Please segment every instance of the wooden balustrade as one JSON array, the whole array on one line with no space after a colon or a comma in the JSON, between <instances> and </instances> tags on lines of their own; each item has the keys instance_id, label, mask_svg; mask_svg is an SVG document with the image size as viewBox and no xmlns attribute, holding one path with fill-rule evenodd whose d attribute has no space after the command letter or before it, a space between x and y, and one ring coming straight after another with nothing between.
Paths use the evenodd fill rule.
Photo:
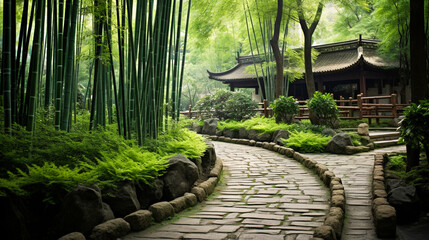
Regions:
<instances>
[{"instance_id":1,"label":"wooden balustrade","mask_svg":"<svg viewBox=\"0 0 429 240\"><path fill-rule=\"evenodd\" d=\"M335 100L340 114L340 119L358 119L367 118L370 124L373 118L379 124L379 119L386 118L397 118L408 104L397 104L397 95L393 94L384 96L363 96L363 94L358 94L356 99L350 98L346 99L341 96L339 100ZM307 101L301 101L298 101L299 107L299 111L295 119L309 119L309 110L306 104ZM271 108L269 108L267 99L263 103L259 103L262 107L254 110L262 116L268 117L273 116L273 112ZM192 111L192 106L190 105L188 110L180 113L190 118L196 118L199 113L196 111ZM388 102L386 103L380 103L380 101Z\"/></svg>"}]
</instances>

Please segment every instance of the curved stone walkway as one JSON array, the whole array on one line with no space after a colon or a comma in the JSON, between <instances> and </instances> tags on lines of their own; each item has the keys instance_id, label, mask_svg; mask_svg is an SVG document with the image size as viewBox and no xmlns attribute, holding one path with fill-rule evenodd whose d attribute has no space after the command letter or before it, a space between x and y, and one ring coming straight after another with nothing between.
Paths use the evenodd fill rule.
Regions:
<instances>
[{"instance_id":1,"label":"curved stone walkway","mask_svg":"<svg viewBox=\"0 0 429 240\"><path fill-rule=\"evenodd\" d=\"M329 208L329 192L317 176L306 169L294 160L274 152L262 148L218 142L214 142L217 155L224 161L224 167L227 171L226 186L212 199L205 202L200 212L180 219L168 225L148 229L141 232L132 233L122 238L127 240L148 239L234 239L305 240L311 238L315 227L322 225L325 216Z\"/></svg>"},{"instance_id":2,"label":"curved stone walkway","mask_svg":"<svg viewBox=\"0 0 429 240\"><path fill-rule=\"evenodd\" d=\"M336 176L341 178L345 189L346 201L346 218L343 229L342 240L378 240L374 229L373 220L371 209L372 199L372 182L374 162L374 155L378 153L387 153L405 151L405 146L396 146L392 147L377 149L373 151L349 156L328 154L303 154L318 162L326 165L330 171L334 172Z\"/></svg>"}]
</instances>

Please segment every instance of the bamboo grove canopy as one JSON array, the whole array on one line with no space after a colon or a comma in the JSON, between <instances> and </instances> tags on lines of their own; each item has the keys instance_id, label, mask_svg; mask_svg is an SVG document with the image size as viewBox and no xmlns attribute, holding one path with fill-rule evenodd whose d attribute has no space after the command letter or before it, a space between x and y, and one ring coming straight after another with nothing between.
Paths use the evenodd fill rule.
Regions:
<instances>
[{"instance_id":1,"label":"bamboo grove canopy","mask_svg":"<svg viewBox=\"0 0 429 240\"><path fill-rule=\"evenodd\" d=\"M77 112L78 107L90 109L90 129L97 125L104 126L108 123L117 122L119 133L125 137L137 136L141 144L146 137L156 137L167 117L177 118L179 109L190 12L191 0L157 0L143 1L121 0L112 1L100 0L89 1L69 0L54 0L23 1L5 0L3 6L3 20L1 82L1 91L3 102L5 131L10 134L12 125L16 123L26 127L30 132L34 130L37 110L44 109L49 110L53 105L55 129L69 131L72 124L72 115ZM83 104L78 104L79 73L80 61L84 51L83 38L91 37L89 55L92 60L91 69ZM93 31L85 36L83 31Z\"/></svg>"}]
</instances>

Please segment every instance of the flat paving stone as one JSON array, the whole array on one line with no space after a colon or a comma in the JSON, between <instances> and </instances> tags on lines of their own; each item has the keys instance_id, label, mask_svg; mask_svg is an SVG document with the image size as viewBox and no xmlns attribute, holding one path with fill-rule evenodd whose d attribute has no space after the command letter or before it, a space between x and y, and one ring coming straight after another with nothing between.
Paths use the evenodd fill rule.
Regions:
<instances>
[{"instance_id":1,"label":"flat paving stone","mask_svg":"<svg viewBox=\"0 0 429 240\"><path fill-rule=\"evenodd\" d=\"M329 208L329 189L325 187L316 174L304 167L296 161L283 155L262 148L218 142L214 142L217 155L222 159L226 171L224 185L217 195L201 204L202 208L199 212L179 219L173 223L163 226L158 225L143 231L129 234L120 239L124 240L145 239L255 239L259 240L267 239L271 240L284 239L292 234L302 237L313 234L315 226L319 226L322 222L311 219L315 216L301 216L302 214L313 213L316 217L325 216ZM305 226L293 226L294 221ZM289 221L288 217L297 217Z\"/></svg>"}]
</instances>

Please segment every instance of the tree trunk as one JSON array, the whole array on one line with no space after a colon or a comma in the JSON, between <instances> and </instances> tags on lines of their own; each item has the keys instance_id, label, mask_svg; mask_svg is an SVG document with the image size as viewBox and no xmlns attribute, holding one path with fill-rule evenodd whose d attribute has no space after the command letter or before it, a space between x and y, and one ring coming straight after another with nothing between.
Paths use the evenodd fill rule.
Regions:
<instances>
[{"instance_id":1,"label":"tree trunk","mask_svg":"<svg viewBox=\"0 0 429 240\"><path fill-rule=\"evenodd\" d=\"M312 23L310 27L307 26L307 23L305 18L302 4L302 0L297 0L298 10L297 9L299 21L305 38L304 45L305 71L305 78L308 96L308 99L312 97L315 91L315 86L314 77L312 69L312 59L311 54L312 36L316 28L321 17L322 12L324 4L320 1L314 18Z\"/></svg>"},{"instance_id":2,"label":"tree trunk","mask_svg":"<svg viewBox=\"0 0 429 240\"><path fill-rule=\"evenodd\" d=\"M276 62L276 75L275 98L280 98L278 97L282 94L283 86L283 60L279 47L279 42L278 44L279 38L280 26L282 18L283 10L283 0L278 0L278 6L276 19L274 29L274 33L273 37L270 41L271 46L273 50L274 57Z\"/></svg>"},{"instance_id":3,"label":"tree trunk","mask_svg":"<svg viewBox=\"0 0 429 240\"><path fill-rule=\"evenodd\" d=\"M4 86L3 90L4 104L4 112L5 132L11 135L12 121L12 63L14 63L14 57L11 52L14 47L14 41L12 41L12 17L16 16L12 16L12 1L8 1L4 1L3 30L3 35L2 58L2 71L1 82Z\"/></svg>"},{"instance_id":4,"label":"tree trunk","mask_svg":"<svg viewBox=\"0 0 429 240\"><path fill-rule=\"evenodd\" d=\"M424 2L420 0L410 0L410 48L411 84L411 100L413 103L417 103L421 100L427 98L428 94L427 84L426 63L425 34L424 29L425 25L424 20ZM408 143L407 148L407 162L406 171L411 170L415 166L419 166L419 155L420 151L419 147L412 146Z\"/></svg>"}]
</instances>

